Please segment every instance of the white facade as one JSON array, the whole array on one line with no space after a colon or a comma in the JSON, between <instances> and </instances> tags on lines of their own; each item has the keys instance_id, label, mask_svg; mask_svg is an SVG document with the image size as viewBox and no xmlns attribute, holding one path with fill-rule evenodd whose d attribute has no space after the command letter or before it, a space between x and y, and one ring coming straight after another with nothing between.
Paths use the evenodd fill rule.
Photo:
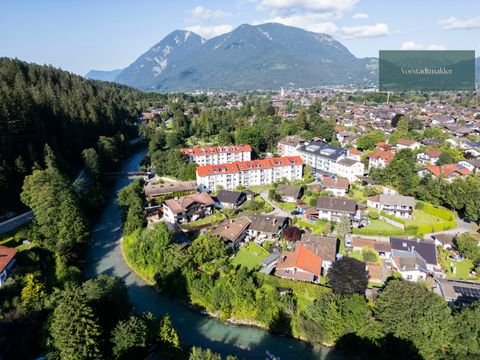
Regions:
<instances>
[{"instance_id":1,"label":"white facade","mask_svg":"<svg viewBox=\"0 0 480 360\"><path fill-rule=\"evenodd\" d=\"M208 190L213 191L220 187L226 190L233 190L239 186L243 186L268 185L286 178L289 181L301 180L303 177L303 163L299 157L286 157L284 158L273 158L260 160L256 160L245 163L237 164L234 163L227 166L217 166L213 165L200 167L197 167L196 174L197 183L205 186Z\"/></svg>"},{"instance_id":2,"label":"white facade","mask_svg":"<svg viewBox=\"0 0 480 360\"><path fill-rule=\"evenodd\" d=\"M231 163L251 160L251 149L250 145L233 145L229 146L206 147L202 148L185 148L181 150L189 161L197 164L201 166L206 165L227 164Z\"/></svg>"},{"instance_id":3,"label":"white facade","mask_svg":"<svg viewBox=\"0 0 480 360\"><path fill-rule=\"evenodd\" d=\"M365 168L363 163L361 162L350 159L342 159L337 162L334 168L334 174L340 177L349 179L350 184L358 180L357 176L363 176L365 172Z\"/></svg>"}]
</instances>

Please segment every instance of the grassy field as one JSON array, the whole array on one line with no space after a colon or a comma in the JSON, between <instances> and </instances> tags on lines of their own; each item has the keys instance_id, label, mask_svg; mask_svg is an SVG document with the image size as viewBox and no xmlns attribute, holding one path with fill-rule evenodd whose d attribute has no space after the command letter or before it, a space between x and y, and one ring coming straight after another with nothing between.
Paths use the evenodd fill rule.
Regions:
<instances>
[{"instance_id":1,"label":"grassy field","mask_svg":"<svg viewBox=\"0 0 480 360\"><path fill-rule=\"evenodd\" d=\"M262 260L266 258L269 254L268 251L263 248L256 243L250 242L245 246L241 247L231 262L235 266L239 265L244 266L250 269L252 269L258 266L261 266Z\"/></svg>"},{"instance_id":2,"label":"grassy field","mask_svg":"<svg viewBox=\"0 0 480 360\"><path fill-rule=\"evenodd\" d=\"M221 212L217 211L216 210L213 214L198 220L184 224L182 226L189 229L194 229L194 228L206 225L214 225L220 223L225 217Z\"/></svg>"},{"instance_id":3,"label":"grassy field","mask_svg":"<svg viewBox=\"0 0 480 360\"><path fill-rule=\"evenodd\" d=\"M312 232L312 234L320 234L324 233L327 225L328 221L322 220L318 220L314 223L310 222L306 220L299 220L294 224L297 226L304 229L310 229Z\"/></svg>"},{"instance_id":4,"label":"grassy field","mask_svg":"<svg viewBox=\"0 0 480 360\"><path fill-rule=\"evenodd\" d=\"M407 220L406 222L406 226L414 225L414 226L434 224L438 222L442 222L445 221L445 220L433 215L427 213L423 211L418 209L414 209L413 215L413 219L411 220Z\"/></svg>"},{"instance_id":5,"label":"grassy field","mask_svg":"<svg viewBox=\"0 0 480 360\"><path fill-rule=\"evenodd\" d=\"M287 212L290 212L296 209L297 208L297 204L293 203L285 202L277 202L277 205L283 210Z\"/></svg>"},{"instance_id":6,"label":"grassy field","mask_svg":"<svg viewBox=\"0 0 480 360\"><path fill-rule=\"evenodd\" d=\"M469 277L470 271L474 269L474 265L472 261L468 259L465 259L461 261L456 261L452 259L446 259L446 265L444 270L448 278L463 280L472 280L472 277ZM452 272L455 268L455 273Z\"/></svg>"},{"instance_id":7,"label":"grassy field","mask_svg":"<svg viewBox=\"0 0 480 360\"><path fill-rule=\"evenodd\" d=\"M352 186L349 191L347 195L350 198L358 202L359 203L363 203L365 204L367 199L364 194L362 190L358 188Z\"/></svg>"},{"instance_id":8,"label":"grassy field","mask_svg":"<svg viewBox=\"0 0 480 360\"><path fill-rule=\"evenodd\" d=\"M379 220L371 220L371 221L369 225L364 228L366 229L373 230L378 231L376 230L385 231L394 230L398 230L398 228L392 225L386 223Z\"/></svg>"},{"instance_id":9,"label":"grassy field","mask_svg":"<svg viewBox=\"0 0 480 360\"><path fill-rule=\"evenodd\" d=\"M242 212L249 212L264 213L268 213L274 210L273 209L269 204L268 204L259 196L258 195L255 199L246 201L240 208L241 213Z\"/></svg>"},{"instance_id":10,"label":"grassy field","mask_svg":"<svg viewBox=\"0 0 480 360\"><path fill-rule=\"evenodd\" d=\"M283 288L289 288L293 291L297 298L298 303L298 307L301 311L304 309L323 294L330 292L330 288L314 284L297 281L294 281L280 278L270 275L265 275L264 280L264 286L270 286L276 288L282 287Z\"/></svg>"}]
</instances>

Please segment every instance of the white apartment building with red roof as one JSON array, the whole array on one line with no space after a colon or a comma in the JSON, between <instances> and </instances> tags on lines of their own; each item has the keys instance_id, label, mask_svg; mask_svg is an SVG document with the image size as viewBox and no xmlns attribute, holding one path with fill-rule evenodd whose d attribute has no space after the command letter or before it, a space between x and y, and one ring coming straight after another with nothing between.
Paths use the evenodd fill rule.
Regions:
<instances>
[{"instance_id":1,"label":"white apartment building with red roof","mask_svg":"<svg viewBox=\"0 0 480 360\"><path fill-rule=\"evenodd\" d=\"M213 191L221 187L226 190L233 190L239 186L244 186L267 185L281 180L285 178L289 181L301 180L303 177L303 160L298 156L293 156L289 157L281 157L231 163L227 164L211 165L200 166L196 168L196 175L197 183L209 190Z\"/></svg>"},{"instance_id":2,"label":"white apartment building with red roof","mask_svg":"<svg viewBox=\"0 0 480 360\"><path fill-rule=\"evenodd\" d=\"M181 150L189 162L193 162L199 165L207 165L226 164L243 161L251 161L251 146L247 144L248 145L232 145L224 146L204 147L182 148Z\"/></svg>"}]
</instances>

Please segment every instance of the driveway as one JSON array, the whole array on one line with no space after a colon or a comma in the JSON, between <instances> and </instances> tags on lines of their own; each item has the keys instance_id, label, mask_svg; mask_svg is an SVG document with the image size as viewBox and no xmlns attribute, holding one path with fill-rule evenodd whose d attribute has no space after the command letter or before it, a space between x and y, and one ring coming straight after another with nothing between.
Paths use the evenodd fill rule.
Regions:
<instances>
[{"instance_id":1,"label":"driveway","mask_svg":"<svg viewBox=\"0 0 480 360\"><path fill-rule=\"evenodd\" d=\"M279 207L276 203L272 202L268 197L268 190L265 190L260 193L261 198L268 204L274 208L274 210L273 211L269 213L269 215L273 215L287 217L291 217L291 215L290 213L285 211Z\"/></svg>"}]
</instances>

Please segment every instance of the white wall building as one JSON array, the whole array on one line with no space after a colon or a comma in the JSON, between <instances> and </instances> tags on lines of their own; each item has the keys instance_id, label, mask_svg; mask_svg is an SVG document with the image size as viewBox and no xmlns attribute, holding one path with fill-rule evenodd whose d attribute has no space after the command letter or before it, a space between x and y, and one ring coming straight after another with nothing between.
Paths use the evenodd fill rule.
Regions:
<instances>
[{"instance_id":1,"label":"white wall building","mask_svg":"<svg viewBox=\"0 0 480 360\"><path fill-rule=\"evenodd\" d=\"M285 178L289 181L301 180L303 177L303 161L297 155L292 157L288 157L270 158L229 164L200 166L196 168L196 175L197 183L212 191L216 190L220 185L223 189L232 190L241 185L246 187L257 185L267 185L281 180Z\"/></svg>"},{"instance_id":2,"label":"white wall building","mask_svg":"<svg viewBox=\"0 0 480 360\"><path fill-rule=\"evenodd\" d=\"M199 165L205 165L226 164L243 161L251 161L251 146L247 144L248 145L235 145L225 146L205 147L201 148L197 147L189 148L182 148L181 150L186 157L188 161L193 162Z\"/></svg>"}]
</instances>

